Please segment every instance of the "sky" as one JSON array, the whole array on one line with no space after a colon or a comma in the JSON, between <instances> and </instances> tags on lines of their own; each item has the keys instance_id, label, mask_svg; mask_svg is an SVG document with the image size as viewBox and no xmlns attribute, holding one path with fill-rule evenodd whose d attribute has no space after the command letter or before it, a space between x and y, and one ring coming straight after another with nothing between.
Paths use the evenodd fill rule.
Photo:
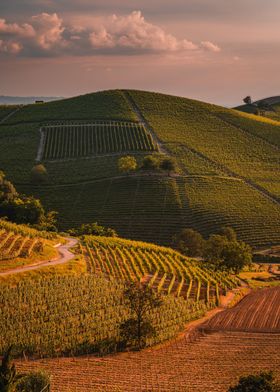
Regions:
<instances>
[{"instance_id":1,"label":"sky","mask_svg":"<svg viewBox=\"0 0 280 392\"><path fill-rule=\"evenodd\" d=\"M239 105L245 96L251 95L254 100L280 94L279 78L280 56L280 0L274 0L117 0L0 0L0 95L31 96L73 96L95 91L119 88L127 88L154 91L187 97L228 106Z\"/></svg>"}]
</instances>

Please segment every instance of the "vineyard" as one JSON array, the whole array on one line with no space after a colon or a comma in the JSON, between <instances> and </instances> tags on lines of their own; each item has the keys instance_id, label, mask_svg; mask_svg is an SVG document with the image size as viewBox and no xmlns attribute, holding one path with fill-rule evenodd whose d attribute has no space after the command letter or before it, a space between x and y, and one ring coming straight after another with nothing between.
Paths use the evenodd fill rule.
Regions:
<instances>
[{"instance_id":1,"label":"vineyard","mask_svg":"<svg viewBox=\"0 0 280 392\"><path fill-rule=\"evenodd\" d=\"M191 299L196 302L203 301L207 303L218 303L222 288L225 291L234 287L238 284L237 280L222 272L211 273L204 265L185 257L169 248L160 247L150 244L114 238L86 236L84 240L84 245L83 252L87 260L88 270L92 273L101 273L123 282L139 280L143 282L157 291L164 294L169 294L186 299Z\"/></svg>"},{"instance_id":2,"label":"vineyard","mask_svg":"<svg viewBox=\"0 0 280 392\"><path fill-rule=\"evenodd\" d=\"M25 371L43 369L53 375L52 384L54 392L64 392L119 391L124 392L128 391L195 392L225 392L230 386L235 384L241 375L255 374L261 371L274 371L278 383L280 379L280 336L279 329L273 333L232 331L228 327L226 331L214 331L208 334L198 333L195 339L189 339L188 335L182 336L164 345L140 352L134 353L127 353L99 358L93 356L71 359L49 359L34 361L17 361L17 368ZM254 319L263 318L262 310L255 295L260 299L258 292L252 294L250 307L245 306L249 318ZM216 315L214 319L228 313L227 310ZM229 327L238 321L232 318ZM267 291L266 296L268 302L271 293ZM274 313L264 312L268 317ZM246 297L240 304L246 301Z\"/></svg>"},{"instance_id":3,"label":"vineyard","mask_svg":"<svg viewBox=\"0 0 280 392\"><path fill-rule=\"evenodd\" d=\"M48 160L94 156L94 155L138 151L156 151L157 149L150 134L146 131L143 125L138 123L116 122L100 122L91 124L61 125L45 126L41 128L44 142L44 147L42 159Z\"/></svg>"},{"instance_id":4,"label":"vineyard","mask_svg":"<svg viewBox=\"0 0 280 392\"><path fill-rule=\"evenodd\" d=\"M279 170L280 158L279 149L273 145L279 143L280 123L265 119L262 123L243 114L238 116L238 112L192 100L159 94L136 91L127 93L136 103L147 120L163 143L172 143L174 148L181 146L189 148L225 172L233 174L256 184L276 197L280 197L280 189ZM259 137L260 127L263 131L263 137ZM238 118L233 123L232 118Z\"/></svg>"},{"instance_id":5,"label":"vineyard","mask_svg":"<svg viewBox=\"0 0 280 392\"><path fill-rule=\"evenodd\" d=\"M112 226L124 237L167 245L171 244L173 236L183 227L193 227L206 237L225 225L234 227L239 237L255 247L280 243L279 218L280 214L279 151L280 124L276 121L188 99L146 92L114 90L96 93L39 105L26 105L0 125L0 167L20 191L40 198L46 208L59 212L59 229L64 230L85 223L96 221L104 225ZM179 167L178 174L171 176L137 170L131 177L120 178L117 159L123 154L134 155L140 167L144 155L156 151L158 145L174 158ZM48 183L40 187L30 184L30 173L37 155L40 142L40 126L44 135L45 145L40 156L44 161L48 174ZM131 103L132 98L145 118L138 122L137 111Z\"/></svg>"},{"instance_id":6,"label":"vineyard","mask_svg":"<svg viewBox=\"0 0 280 392\"><path fill-rule=\"evenodd\" d=\"M156 242L165 245L171 245L172 237L184 227L191 227L201 232L206 238L209 234L217 233L222 226L229 225L235 228L239 238L254 246L280 243L280 229L279 225L280 207L263 197L256 191L250 188L242 181L224 177L213 177L201 176L172 178L151 176L140 176L120 179L103 180L74 185L46 186L39 189L35 187L18 187L24 193L31 192L35 196L40 198L49 209L57 209L59 213L60 228L64 230L85 223L97 221L101 224L115 228L120 236L137 240Z\"/></svg>"},{"instance_id":7,"label":"vineyard","mask_svg":"<svg viewBox=\"0 0 280 392\"><path fill-rule=\"evenodd\" d=\"M105 353L109 351L114 351L119 340L119 325L130 316L122 294L125 287L115 279L93 274L69 275L58 274L52 276L46 275L33 277L25 276L17 283L1 282L0 291L0 301L1 309L0 328L2 332L0 336L0 353L12 344L16 355L25 356L33 355L39 357L96 353ZM181 297L165 296L163 305L150 314L151 320L158 333L155 337L149 339L147 344L151 345L171 338L182 329L185 323L193 319L200 318L213 304L207 304L203 301L186 301Z\"/></svg>"},{"instance_id":8,"label":"vineyard","mask_svg":"<svg viewBox=\"0 0 280 392\"><path fill-rule=\"evenodd\" d=\"M56 239L56 235L49 233L39 232L26 226L13 224L0 219L0 271L16 266L21 262L20 264L28 263L28 261L32 262L37 256L39 258L44 256L45 247L50 244L50 240Z\"/></svg>"}]
</instances>

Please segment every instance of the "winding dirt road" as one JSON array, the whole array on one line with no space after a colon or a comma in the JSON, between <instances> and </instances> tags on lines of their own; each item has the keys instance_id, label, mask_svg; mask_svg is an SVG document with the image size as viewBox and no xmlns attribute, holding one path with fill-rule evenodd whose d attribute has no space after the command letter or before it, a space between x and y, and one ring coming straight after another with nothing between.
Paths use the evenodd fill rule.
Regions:
<instances>
[{"instance_id":1,"label":"winding dirt road","mask_svg":"<svg viewBox=\"0 0 280 392\"><path fill-rule=\"evenodd\" d=\"M57 246L57 249L59 253L59 257L56 259L52 260L42 261L38 263L32 265L28 265L14 269L13 269L3 272L0 273L0 276L4 276L35 270L44 267L49 266L53 266L63 264L73 259L76 256L68 249L70 249L75 246L78 242L78 240L74 238L65 238L69 241L65 244Z\"/></svg>"}]
</instances>

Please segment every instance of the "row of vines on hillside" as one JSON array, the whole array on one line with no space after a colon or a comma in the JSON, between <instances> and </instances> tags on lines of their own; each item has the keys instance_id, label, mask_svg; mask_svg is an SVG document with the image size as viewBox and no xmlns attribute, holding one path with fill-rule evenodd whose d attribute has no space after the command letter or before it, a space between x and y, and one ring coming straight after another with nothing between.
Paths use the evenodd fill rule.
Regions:
<instances>
[{"instance_id":1,"label":"row of vines on hillside","mask_svg":"<svg viewBox=\"0 0 280 392\"><path fill-rule=\"evenodd\" d=\"M54 125L46 126L41 129L44 136L44 146L43 159L47 160L72 158L92 156L100 154L104 154L134 151L156 151L157 148L153 141L151 136L146 130L142 124L121 122L100 122L92 124Z\"/></svg>"}]
</instances>

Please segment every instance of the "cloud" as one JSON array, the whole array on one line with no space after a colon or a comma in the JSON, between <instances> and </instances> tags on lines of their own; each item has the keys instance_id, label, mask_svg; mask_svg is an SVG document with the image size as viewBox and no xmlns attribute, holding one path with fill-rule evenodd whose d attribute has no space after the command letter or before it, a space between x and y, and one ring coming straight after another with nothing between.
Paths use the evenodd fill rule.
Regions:
<instances>
[{"instance_id":1,"label":"cloud","mask_svg":"<svg viewBox=\"0 0 280 392\"><path fill-rule=\"evenodd\" d=\"M187 39L179 39L168 33L160 26L147 22L140 11L134 11L127 15L121 16L114 15L106 17L98 17L92 18L91 23L85 27L67 23L55 13L51 14L43 13L34 16L25 24L7 23L5 19L0 19L0 36L1 44L0 49L2 53L26 56L55 56L70 55L83 56L103 54L120 55L130 54L163 53L176 53L209 51L218 53L221 49L217 45L209 41L205 41L196 44Z\"/></svg>"},{"instance_id":2,"label":"cloud","mask_svg":"<svg viewBox=\"0 0 280 392\"><path fill-rule=\"evenodd\" d=\"M64 45L65 43L63 39L62 34L65 29L62 25L64 21L55 13L51 15L46 13L42 13L42 14L32 17L32 25L36 33L35 38L39 46L43 49L48 50L56 45Z\"/></svg>"},{"instance_id":3,"label":"cloud","mask_svg":"<svg viewBox=\"0 0 280 392\"><path fill-rule=\"evenodd\" d=\"M209 41L203 41L202 40L201 45L202 48L211 52L216 52L216 53L221 51L221 48L218 46Z\"/></svg>"}]
</instances>

